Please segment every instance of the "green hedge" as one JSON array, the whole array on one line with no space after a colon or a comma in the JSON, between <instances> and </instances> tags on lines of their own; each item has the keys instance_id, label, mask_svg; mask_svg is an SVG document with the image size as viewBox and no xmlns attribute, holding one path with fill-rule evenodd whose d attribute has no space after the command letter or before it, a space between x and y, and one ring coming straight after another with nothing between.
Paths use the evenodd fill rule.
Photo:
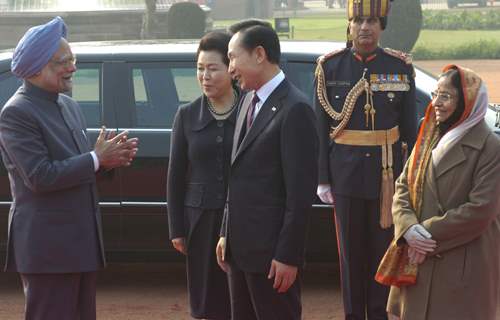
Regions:
<instances>
[{"instance_id":1,"label":"green hedge","mask_svg":"<svg viewBox=\"0 0 500 320\"><path fill-rule=\"evenodd\" d=\"M492 9L487 9L483 10L423 10L423 20L422 29L447 30L496 30L500 29L500 10Z\"/></svg>"},{"instance_id":2,"label":"green hedge","mask_svg":"<svg viewBox=\"0 0 500 320\"><path fill-rule=\"evenodd\" d=\"M500 42L495 40L478 40L454 47L446 47L431 50L425 47L417 46L412 52L414 59L419 60L448 59L500 59Z\"/></svg>"}]
</instances>

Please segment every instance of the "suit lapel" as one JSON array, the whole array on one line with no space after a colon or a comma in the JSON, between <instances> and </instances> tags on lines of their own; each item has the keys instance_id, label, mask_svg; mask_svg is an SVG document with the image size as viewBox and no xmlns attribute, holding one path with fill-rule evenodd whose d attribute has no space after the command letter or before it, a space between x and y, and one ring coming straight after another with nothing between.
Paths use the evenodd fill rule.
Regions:
<instances>
[{"instance_id":1,"label":"suit lapel","mask_svg":"<svg viewBox=\"0 0 500 320\"><path fill-rule=\"evenodd\" d=\"M437 179L449 170L467 160L463 151L462 144L460 141L453 145L450 149L443 157L439 162L436 167L436 179Z\"/></svg>"},{"instance_id":2,"label":"suit lapel","mask_svg":"<svg viewBox=\"0 0 500 320\"><path fill-rule=\"evenodd\" d=\"M232 164L236 159L259 135L264 129L273 117L280 111L281 107L281 100L283 96L285 96L288 90L288 84L285 78L278 86L267 99L254 120L252 125L247 131L232 160ZM243 115L243 122L245 120L246 111ZM248 105L246 109L248 111ZM240 118L242 116L240 113Z\"/></svg>"},{"instance_id":3,"label":"suit lapel","mask_svg":"<svg viewBox=\"0 0 500 320\"><path fill-rule=\"evenodd\" d=\"M231 163L233 163L240 143L243 138L241 135L245 133L241 130L244 128L247 113L253 96L251 93L247 93L245 97L242 101L239 110L234 132L231 159Z\"/></svg>"},{"instance_id":4,"label":"suit lapel","mask_svg":"<svg viewBox=\"0 0 500 320\"><path fill-rule=\"evenodd\" d=\"M464 136L460 138L458 142L453 145L447 153L443 157L436 167L436 179L437 179L449 170L465 161L466 161L466 155L464 151L464 147L468 147L473 148L477 150L481 150L488 136L491 132L486 123L485 120L483 120L469 130Z\"/></svg>"},{"instance_id":5,"label":"suit lapel","mask_svg":"<svg viewBox=\"0 0 500 320\"><path fill-rule=\"evenodd\" d=\"M68 108L60 98L58 98L57 103L61 111L62 116L66 124L72 135L72 137L80 153L84 153L88 151L88 145L83 131L79 127L75 118L69 111Z\"/></svg>"}]
</instances>

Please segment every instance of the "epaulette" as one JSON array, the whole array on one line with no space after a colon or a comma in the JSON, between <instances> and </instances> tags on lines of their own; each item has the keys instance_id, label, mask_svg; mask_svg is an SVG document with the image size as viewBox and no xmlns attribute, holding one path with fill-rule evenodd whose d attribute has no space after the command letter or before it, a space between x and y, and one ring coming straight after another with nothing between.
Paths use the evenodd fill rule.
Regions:
<instances>
[{"instance_id":1,"label":"epaulette","mask_svg":"<svg viewBox=\"0 0 500 320\"><path fill-rule=\"evenodd\" d=\"M412 64L412 55L401 51L389 48L383 48L384 52L391 56L392 56L401 60L407 64Z\"/></svg>"},{"instance_id":2,"label":"epaulette","mask_svg":"<svg viewBox=\"0 0 500 320\"><path fill-rule=\"evenodd\" d=\"M349 49L350 48L340 48L342 49L338 49L331 52L323 55L319 57L318 56L317 62L318 64L323 63L327 60L335 56L340 54Z\"/></svg>"}]
</instances>

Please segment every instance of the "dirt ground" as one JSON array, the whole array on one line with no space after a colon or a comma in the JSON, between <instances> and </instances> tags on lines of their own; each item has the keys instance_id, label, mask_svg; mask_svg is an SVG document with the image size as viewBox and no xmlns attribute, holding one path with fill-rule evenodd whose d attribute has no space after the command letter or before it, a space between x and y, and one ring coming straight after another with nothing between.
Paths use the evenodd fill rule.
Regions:
<instances>
[{"instance_id":1,"label":"dirt ground","mask_svg":"<svg viewBox=\"0 0 500 320\"><path fill-rule=\"evenodd\" d=\"M100 273L97 296L98 310L98 319L103 320L186 320L191 319L188 314L186 286L184 264L113 264ZM307 265L303 277L303 320L335 320L343 317L337 269L336 265L326 264ZM24 299L17 275L13 274L0 273L0 320L17 320L22 319Z\"/></svg>"},{"instance_id":2,"label":"dirt ground","mask_svg":"<svg viewBox=\"0 0 500 320\"><path fill-rule=\"evenodd\" d=\"M500 59L498 60L447 60L415 61L415 64L424 69L436 75L440 74L441 71L444 66L451 63L472 69L484 80L488 88L489 98L490 102L500 103Z\"/></svg>"}]
</instances>

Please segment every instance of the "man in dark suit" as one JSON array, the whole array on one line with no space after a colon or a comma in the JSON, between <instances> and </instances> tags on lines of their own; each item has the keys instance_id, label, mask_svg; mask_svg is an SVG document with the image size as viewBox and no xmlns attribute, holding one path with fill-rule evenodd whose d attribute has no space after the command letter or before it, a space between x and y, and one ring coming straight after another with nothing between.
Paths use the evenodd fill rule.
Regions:
<instances>
[{"instance_id":1,"label":"man in dark suit","mask_svg":"<svg viewBox=\"0 0 500 320\"><path fill-rule=\"evenodd\" d=\"M129 164L137 151L137 139L126 139L126 131L106 141L106 132L102 129L92 152L86 134L85 120L78 104L72 98L60 93L72 90L72 74L76 71L75 58L66 40L66 26L59 16L46 24L31 28L20 41L13 54L12 71L16 76L24 79L24 83L5 105L0 115L0 147L3 160L9 174L13 202L10 210L6 270L20 273L26 299L26 319L47 320L92 320L96 318L95 294L96 290L96 271L105 264L95 173L99 168L108 169Z\"/></svg>"},{"instance_id":2,"label":"man in dark suit","mask_svg":"<svg viewBox=\"0 0 500 320\"><path fill-rule=\"evenodd\" d=\"M249 91L240 108L235 129L229 185L227 209L225 213L221 237L217 250L218 262L228 272L233 319L286 320L301 318L300 282L296 279L303 262L307 223L317 183L318 140L313 112L302 93L288 81L279 67L280 51L279 39L270 24L258 20L242 21L231 28L234 34L229 44L230 71L234 79L238 81L242 89Z\"/></svg>"}]
</instances>

